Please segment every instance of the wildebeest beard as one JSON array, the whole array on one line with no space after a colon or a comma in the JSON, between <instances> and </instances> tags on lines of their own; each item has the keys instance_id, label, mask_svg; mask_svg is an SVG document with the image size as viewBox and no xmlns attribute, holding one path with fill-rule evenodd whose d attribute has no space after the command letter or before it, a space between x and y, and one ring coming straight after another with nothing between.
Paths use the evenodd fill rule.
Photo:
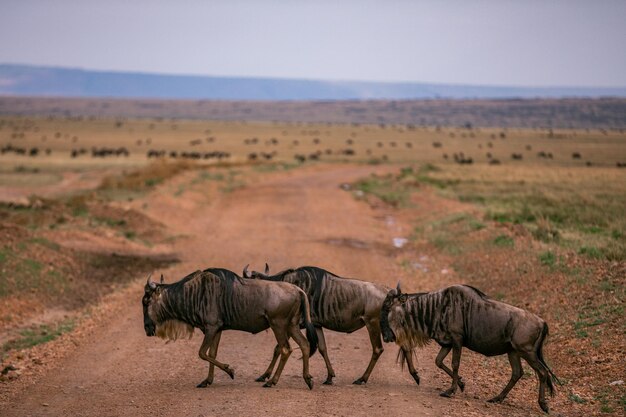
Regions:
<instances>
[{"instance_id":1,"label":"wildebeest beard","mask_svg":"<svg viewBox=\"0 0 626 417\"><path fill-rule=\"evenodd\" d=\"M408 350L427 345L431 339L429 335L430 327L431 323L428 323L423 320L415 320L415 315L412 310L419 307L421 294L412 294L413 297L407 299L407 295L399 295L395 289L390 291L385 300L381 309L381 331L385 342L395 342L400 346Z\"/></svg>"},{"instance_id":2,"label":"wildebeest beard","mask_svg":"<svg viewBox=\"0 0 626 417\"><path fill-rule=\"evenodd\" d=\"M193 335L194 330L193 326L190 325L181 321L172 319L156 325L156 331L155 335L160 338L166 340L170 342L185 338L191 339Z\"/></svg>"}]
</instances>

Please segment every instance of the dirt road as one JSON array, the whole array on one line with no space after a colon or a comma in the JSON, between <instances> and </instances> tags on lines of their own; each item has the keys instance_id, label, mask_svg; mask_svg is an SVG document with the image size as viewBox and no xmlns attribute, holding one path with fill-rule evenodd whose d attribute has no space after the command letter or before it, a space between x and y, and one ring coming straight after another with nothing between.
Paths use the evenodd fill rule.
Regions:
<instances>
[{"instance_id":1,"label":"dirt road","mask_svg":"<svg viewBox=\"0 0 626 417\"><path fill-rule=\"evenodd\" d=\"M417 416L468 415L511 415L511 408L504 406L485 406L484 402L461 393L454 399L439 398L438 392L450 383L434 365L435 347L419 352L418 363L423 385L417 387L408 373L395 364L397 347L388 345L366 386L354 386L351 382L363 373L371 353L367 333L364 328L350 335L327 332L330 357L337 374L334 386L322 386L326 371L321 356L317 353L310 362L316 387L310 392L301 377L301 364L298 350L294 351L277 386L268 390L253 380L267 367L275 341L270 331L254 335L232 331L223 335L217 358L235 368L235 380L217 370L214 384L205 390L194 387L205 377L208 366L196 356L201 340L199 331L191 340L168 344L144 334L140 301L143 281L138 280L124 305L88 342L81 345L54 370L13 399L10 407L1 411L3 416L47 415L86 416L165 416L316 415L361 416L386 415ZM173 247L183 261L164 273L169 283L194 270L209 267L225 267L240 272L246 262L259 270L267 260L274 271L302 265L319 265L339 274L394 285L401 271L390 255L393 250L391 240L403 226L383 221L381 214L339 188L339 184L370 174L374 167L326 166L263 175L246 188L227 193L185 193L176 197L168 191L167 184L136 205L165 224L173 235L178 235Z\"/></svg>"}]
</instances>

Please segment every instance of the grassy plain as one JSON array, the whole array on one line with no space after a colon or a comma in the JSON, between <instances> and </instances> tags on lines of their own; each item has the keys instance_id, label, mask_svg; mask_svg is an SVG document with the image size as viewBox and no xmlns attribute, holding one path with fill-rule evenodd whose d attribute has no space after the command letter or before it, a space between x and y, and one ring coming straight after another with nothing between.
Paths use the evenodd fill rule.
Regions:
<instances>
[{"instance_id":1,"label":"grassy plain","mask_svg":"<svg viewBox=\"0 0 626 417\"><path fill-rule=\"evenodd\" d=\"M361 164L388 164L398 168L395 174L365 178L354 184L363 199L372 196L413 218L413 251L432 250L449 260L449 264L467 282L475 283L493 296L536 311L551 323L552 341L563 347L553 359L566 383L567 402L599 413L615 413L624 408L626 396L623 385L608 385L621 374L615 372L624 354L624 303L626 283L626 169L616 166L626 162L626 134L619 130L523 129L475 128L399 125L185 120L156 118L125 119L0 116L0 147L38 148L37 157L6 152L0 155L0 199L19 203L0 206L2 242L0 249L0 305L6 313L2 324L20 319L10 314L33 307L46 292L45 301L75 307L72 298L92 294L81 283L76 254L56 244L54 234L79 232L114 236L118 243L150 247L152 223L106 207L110 201L135 198L184 170L199 170L191 184L181 184L176 192L181 196L194 182L214 181L221 193L246 186L246 178L301 167L295 155L303 156L307 164L349 162ZM5 349L41 342L65 329L61 323L20 330L20 337L7 342ZM459 206L424 214L422 202L415 196L428 193ZM82 257L90 271L109 265L108 272L127 267L108 257ZM170 153L195 152L203 154L217 151L230 153L230 158L189 160L169 157ZM126 148L130 155L95 158L90 155L92 147ZM150 150L165 151L166 157L158 160L146 158ZM25 301L21 310L6 303L10 296ZM50 200L27 197L53 190ZM473 164L454 163L461 154ZM72 158L71 150L85 149L86 153ZM144 262L138 269L148 270L154 263ZM591 374L585 371L589 365L600 371ZM401 264L410 269L414 263L407 259Z\"/></svg>"}]
</instances>

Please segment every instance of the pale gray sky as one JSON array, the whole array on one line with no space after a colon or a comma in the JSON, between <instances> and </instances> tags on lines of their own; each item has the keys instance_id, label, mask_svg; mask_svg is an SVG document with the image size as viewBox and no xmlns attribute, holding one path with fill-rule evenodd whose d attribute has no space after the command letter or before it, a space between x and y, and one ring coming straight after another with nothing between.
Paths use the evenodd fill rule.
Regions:
<instances>
[{"instance_id":1,"label":"pale gray sky","mask_svg":"<svg viewBox=\"0 0 626 417\"><path fill-rule=\"evenodd\" d=\"M88 69L207 75L272 77L342 80L400 81L523 86L626 86L626 0L443 0L421 1L315 0L228 0L221 1L199 0L172 1L154 0L0 0L0 63L13 63L78 67Z\"/></svg>"}]
</instances>

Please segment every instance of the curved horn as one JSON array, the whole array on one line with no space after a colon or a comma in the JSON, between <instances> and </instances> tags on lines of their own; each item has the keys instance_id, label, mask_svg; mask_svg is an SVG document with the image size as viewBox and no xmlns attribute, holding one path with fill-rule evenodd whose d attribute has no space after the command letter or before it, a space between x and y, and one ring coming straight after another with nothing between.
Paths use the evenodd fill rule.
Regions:
<instances>
[{"instance_id":1,"label":"curved horn","mask_svg":"<svg viewBox=\"0 0 626 417\"><path fill-rule=\"evenodd\" d=\"M402 294L400 282L399 280L396 288L397 294L397 295L401 295Z\"/></svg>"},{"instance_id":2,"label":"curved horn","mask_svg":"<svg viewBox=\"0 0 626 417\"><path fill-rule=\"evenodd\" d=\"M155 289L156 287L156 283L152 281L151 280L152 273L150 273L147 280L147 284L151 289Z\"/></svg>"},{"instance_id":3,"label":"curved horn","mask_svg":"<svg viewBox=\"0 0 626 417\"><path fill-rule=\"evenodd\" d=\"M162 273L160 279L160 284L163 284L164 282L164 277Z\"/></svg>"},{"instance_id":4,"label":"curved horn","mask_svg":"<svg viewBox=\"0 0 626 417\"><path fill-rule=\"evenodd\" d=\"M248 264L244 267L243 272L243 276L246 278L251 278L252 275L251 274L248 270L249 264Z\"/></svg>"},{"instance_id":5,"label":"curved horn","mask_svg":"<svg viewBox=\"0 0 626 417\"><path fill-rule=\"evenodd\" d=\"M269 275L270 269L268 263L266 263L265 266L265 272L264 270L265 275Z\"/></svg>"}]
</instances>

